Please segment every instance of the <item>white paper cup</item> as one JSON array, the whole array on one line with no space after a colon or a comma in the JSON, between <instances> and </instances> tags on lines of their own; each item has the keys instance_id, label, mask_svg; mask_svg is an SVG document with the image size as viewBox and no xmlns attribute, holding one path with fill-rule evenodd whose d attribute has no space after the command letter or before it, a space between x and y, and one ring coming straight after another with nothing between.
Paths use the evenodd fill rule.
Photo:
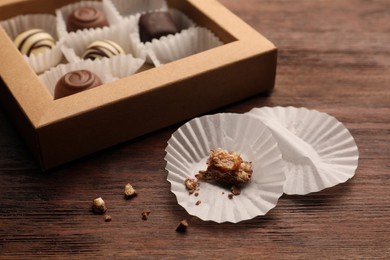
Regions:
<instances>
[{"instance_id":1,"label":"white paper cup","mask_svg":"<svg viewBox=\"0 0 390 260\"><path fill-rule=\"evenodd\" d=\"M147 62L158 66L164 63L159 60L158 56L159 52L155 53L155 49L157 50L165 47L169 51L174 51L174 49L178 47L174 42L179 42L188 39L188 30L192 32L194 27L196 26L195 23L184 14L178 10L174 9L168 9L169 12L172 18L179 29L179 33L172 35L164 36L159 39L155 39L151 42L147 42L145 43L141 42L138 25L139 18L141 17L141 14L137 14L133 16L137 21L137 30L130 35L131 44L133 45L133 49L137 57L146 58ZM186 48L185 43L180 45L180 49ZM174 60L169 60L167 63Z\"/></svg>"},{"instance_id":2,"label":"white paper cup","mask_svg":"<svg viewBox=\"0 0 390 260\"><path fill-rule=\"evenodd\" d=\"M93 62L101 63L103 67L104 66L108 68L109 68L110 73L114 78L115 79L119 79L127 77L132 75L136 73L142 66L145 62L145 59L135 58L130 54L127 55L121 55L115 56L111 58L104 58L100 60L96 60Z\"/></svg>"},{"instance_id":3,"label":"white paper cup","mask_svg":"<svg viewBox=\"0 0 390 260\"><path fill-rule=\"evenodd\" d=\"M72 71L79 70L88 70L99 76L103 83L104 84L114 81L115 79L110 72L110 68L105 64L100 63L102 62L95 62L91 60L87 60L75 63L63 64L53 68L41 75L39 77L42 82L46 87L49 93L54 97L54 93L55 87L60 78L67 73Z\"/></svg>"},{"instance_id":4,"label":"white paper cup","mask_svg":"<svg viewBox=\"0 0 390 260\"><path fill-rule=\"evenodd\" d=\"M46 14L32 14L30 15L23 15L17 16L8 20L1 22L1 25L7 33L12 40L13 40L21 33L30 29L42 29L51 35L57 42L53 48L42 53L34 54L30 55L29 57L25 55L24 56L26 60L37 74L41 73L57 65L62 61L63 55L61 51L61 43L59 40L55 23L57 22L55 16Z\"/></svg>"},{"instance_id":5,"label":"white paper cup","mask_svg":"<svg viewBox=\"0 0 390 260\"><path fill-rule=\"evenodd\" d=\"M64 55L69 62L75 62L83 60L82 57L88 46L93 42L99 40L110 40L118 44L124 50L126 54L131 54L135 57L135 53L129 39L129 35L136 30L136 22L135 18L129 18L116 25L110 27L98 28L94 30L90 31L83 31L73 32L67 35L64 39L64 43L62 49Z\"/></svg>"},{"instance_id":6,"label":"white paper cup","mask_svg":"<svg viewBox=\"0 0 390 260\"><path fill-rule=\"evenodd\" d=\"M110 4L116 9L119 15L123 17L127 17L141 13L145 13L146 12L159 10L163 11L164 10L168 10L168 8L167 4L165 0L130 0L132 1L126 0L103 0L104 3L105 1L108 5Z\"/></svg>"},{"instance_id":7,"label":"white paper cup","mask_svg":"<svg viewBox=\"0 0 390 260\"><path fill-rule=\"evenodd\" d=\"M222 45L223 44L212 32L205 28L199 27L195 27L187 30L182 31L181 33L174 36L169 36L162 38L158 41L154 41L146 44L146 48L150 50L151 55L151 59L156 67L158 66L196 54Z\"/></svg>"},{"instance_id":8,"label":"white paper cup","mask_svg":"<svg viewBox=\"0 0 390 260\"><path fill-rule=\"evenodd\" d=\"M67 36L69 33L67 29L67 21L71 13L78 8L83 7L93 7L103 11L107 19L109 26L115 25L121 22L122 20L115 9L113 9L112 5L108 4L104 2L94 1L82 1L64 6L56 10L56 16L57 20L56 23L58 34L60 39ZM81 31L92 31L96 29L92 28L90 29L78 30Z\"/></svg>"},{"instance_id":9,"label":"white paper cup","mask_svg":"<svg viewBox=\"0 0 390 260\"><path fill-rule=\"evenodd\" d=\"M168 175L167 179L171 184L171 190L176 196L178 202L190 214L198 217L203 220L211 220L219 223L224 222L231 222L235 223L265 214L276 205L279 198L283 193L283 185L285 181L284 168L280 152L275 141L266 126L258 120L250 116L226 113L200 117L192 120L180 127L171 137L166 148L166 168ZM229 191L222 187L211 183L200 182L199 196L190 195L184 184L186 178L193 178L199 171L207 168L206 162L211 150L218 148L233 151L241 154L243 160L252 162L253 172L251 181L241 190L241 194L230 200L227 195ZM203 202L199 205L195 205L198 200Z\"/></svg>"},{"instance_id":10,"label":"white paper cup","mask_svg":"<svg viewBox=\"0 0 390 260\"><path fill-rule=\"evenodd\" d=\"M247 113L249 115L263 122L271 131L278 144L283 156L286 166L286 182L284 186L284 192L287 194L297 194L302 195L328 188L344 182L353 177L358 164L358 159L359 155L357 146L352 136L342 123L335 118L327 114L314 110L309 110L305 108L283 107L265 107L261 108L256 108Z\"/></svg>"}]
</instances>

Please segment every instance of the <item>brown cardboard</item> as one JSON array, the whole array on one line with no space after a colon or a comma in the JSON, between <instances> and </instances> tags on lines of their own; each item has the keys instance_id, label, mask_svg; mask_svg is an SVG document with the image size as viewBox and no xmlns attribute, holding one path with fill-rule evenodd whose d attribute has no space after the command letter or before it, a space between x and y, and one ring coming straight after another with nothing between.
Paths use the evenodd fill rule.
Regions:
<instances>
[{"instance_id":1,"label":"brown cardboard","mask_svg":"<svg viewBox=\"0 0 390 260\"><path fill-rule=\"evenodd\" d=\"M155 68L140 72L132 76L74 95L54 101L2 28L0 26L0 74L2 81L0 85L0 101L11 117L33 152L43 170L51 168L111 146L215 109L273 88L275 79L277 50L274 45L215 0L170 0L169 5L184 12L198 24L212 30L225 44L219 47ZM0 4L0 21L22 13L54 12L56 8L75 1L30 0L26 1L16 0L7 0Z\"/></svg>"}]
</instances>

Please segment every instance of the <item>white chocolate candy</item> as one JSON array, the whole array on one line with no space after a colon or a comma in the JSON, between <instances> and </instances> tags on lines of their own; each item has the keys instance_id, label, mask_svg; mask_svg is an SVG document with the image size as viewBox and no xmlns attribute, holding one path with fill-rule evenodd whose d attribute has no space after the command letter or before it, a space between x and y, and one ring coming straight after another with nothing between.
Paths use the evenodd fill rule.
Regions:
<instances>
[{"instance_id":1,"label":"white chocolate candy","mask_svg":"<svg viewBox=\"0 0 390 260\"><path fill-rule=\"evenodd\" d=\"M20 34L15 38L14 43L22 54L29 56L44 52L54 47L55 43L55 39L48 33L41 29L30 29Z\"/></svg>"},{"instance_id":2,"label":"white chocolate candy","mask_svg":"<svg viewBox=\"0 0 390 260\"><path fill-rule=\"evenodd\" d=\"M117 55L121 54L125 54L125 52L119 45L112 41L108 40L104 40L100 41L96 41L90 44L85 52L82 57L84 59L101 59L104 57L110 58Z\"/></svg>"}]
</instances>

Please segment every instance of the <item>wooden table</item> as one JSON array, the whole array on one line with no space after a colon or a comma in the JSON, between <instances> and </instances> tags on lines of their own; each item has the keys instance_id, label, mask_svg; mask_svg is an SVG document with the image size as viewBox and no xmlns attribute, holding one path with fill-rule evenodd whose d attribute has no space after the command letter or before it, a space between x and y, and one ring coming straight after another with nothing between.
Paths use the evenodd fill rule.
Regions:
<instances>
[{"instance_id":1,"label":"wooden table","mask_svg":"<svg viewBox=\"0 0 390 260\"><path fill-rule=\"evenodd\" d=\"M166 143L179 124L83 159L48 173L41 173L21 139L4 113L0 110L0 258L52 257L147 258L193 258L312 259L390 259L390 39L390 2L386 0L342 0L338 1L302 0L289 1L281 0L220 0L231 10L277 45L279 49L278 70L275 90L270 96L258 96L213 112L246 112L254 107L271 106L288 106L305 107L329 113L345 124L355 138L360 152L359 166L354 178L343 184L305 196L283 196L276 207L264 216L236 224L205 222L191 216L179 205L170 190L164 160ZM90 210L91 199L102 195L107 204L113 221L105 222L102 216L92 214ZM130 181L140 194L132 200L124 200L122 193L123 186ZM191 224L186 234L175 233L176 224L185 217ZM151 209L148 221L141 220L141 211Z\"/></svg>"}]
</instances>

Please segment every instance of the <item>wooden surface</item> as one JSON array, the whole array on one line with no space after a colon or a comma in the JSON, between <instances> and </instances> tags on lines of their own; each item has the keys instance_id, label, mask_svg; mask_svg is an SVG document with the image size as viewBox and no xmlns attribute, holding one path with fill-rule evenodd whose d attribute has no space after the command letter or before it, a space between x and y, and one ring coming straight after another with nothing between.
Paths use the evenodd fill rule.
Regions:
<instances>
[{"instance_id":1,"label":"wooden surface","mask_svg":"<svg viewBox=\"0 0 390 260\"><path fill-rule=\"evenodd\" d=\"M39 171L29 152L2 110L0 110L0 258L50 257L149 258L190 258L315 259L390 259L390 12L390 2L386 0L342 0L338 1L302 0L289 1L281 0L220 0L231 10L278 46L279 50L278 69L275 91L269 96L258 96L213 112L246 112L254 107L271 106L301 106L329 113L345 124L355 138L360 152L359 166L354 178L344 184L305 196L283 196L276 207L265 216L237 224L205 222L189 215L178 205L167 181L164 161L166 142L179 125L174 126L113 148L44 174ZM105 223L102 216L92 214L90 210L91 199L101 195L107 203L113 221ZM130 181L140 195L131 201L123 200L122 189ZM186 234L175 233L176 224L183 218L189 219L190 227ZM141 211L151 209L148 221L141 220Z\"/></svg>"}]
</instances>

